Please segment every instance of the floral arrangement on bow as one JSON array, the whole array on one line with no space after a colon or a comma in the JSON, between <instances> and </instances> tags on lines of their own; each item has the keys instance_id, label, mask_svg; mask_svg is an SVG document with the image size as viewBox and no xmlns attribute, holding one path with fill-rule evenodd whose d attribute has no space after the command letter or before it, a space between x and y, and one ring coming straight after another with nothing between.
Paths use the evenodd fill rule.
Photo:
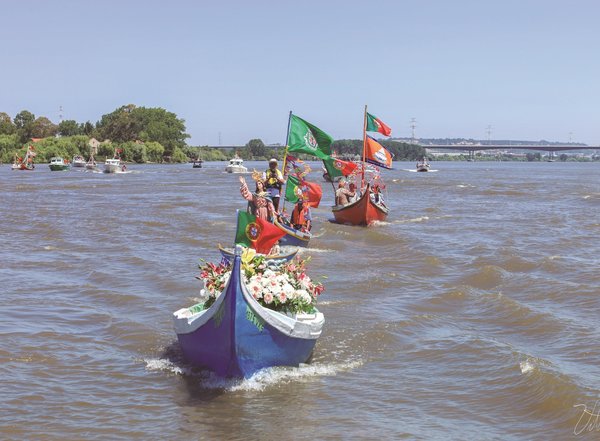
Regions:
<instances>
[{"instance_id":1,"label":"floral arrangement on bow","mask_svg":"<svg viewBox=\"0 0 600 441\"><path fill-rule=\"evenodd\" d=\"M252 253L245 253L242 257L242 269L243 279L248 291L258 303L265 307L285 313L309 313L313 311L316 305L318 296L324 291L323 285L312 280L306 273L306 265L311 258L302 259L298 257L289 262L275 264L270 262L263 256L256 256ZM200 265L200 275L196 277L204 282L204 287L201 291L201 296L207 299L204 304L205 309L211 306L219 295L223 292L231 274L231 264L222 262L218 265L208 262Z\"/></svg>"}]
</instances>

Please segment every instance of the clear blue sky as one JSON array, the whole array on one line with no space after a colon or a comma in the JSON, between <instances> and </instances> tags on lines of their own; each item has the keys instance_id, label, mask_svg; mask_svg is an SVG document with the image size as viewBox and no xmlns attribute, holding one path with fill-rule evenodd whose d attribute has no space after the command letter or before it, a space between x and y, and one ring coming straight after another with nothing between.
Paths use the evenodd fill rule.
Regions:
<instances>
[{"instance_id":1,"label":"clear blue sky","mask_svg":"<svg viewBox=\"0 0 600 441\"><path fill-rule=\"evenodd\" d=\"M119 0L87 1L0 0L1 16L0 110L12 116L24 109L58 122L60 105L65 119L97 122L101 116L125 104L164 108L185 119L191 145L217 145L221 133L221 144L245 144L249 139L260 138L266 143L284 143L289 110L320 127L336 138L360 138L364 105L394 129L392 136L410 137L410 118L417 118L417 137L468 137L487 139L486 126L492 125L492 139L570 140L600 145L599 111L600 101L600 2L589 0L493 0L327 1L246 0L192 1Z\"/></svg>"}]
</instances>

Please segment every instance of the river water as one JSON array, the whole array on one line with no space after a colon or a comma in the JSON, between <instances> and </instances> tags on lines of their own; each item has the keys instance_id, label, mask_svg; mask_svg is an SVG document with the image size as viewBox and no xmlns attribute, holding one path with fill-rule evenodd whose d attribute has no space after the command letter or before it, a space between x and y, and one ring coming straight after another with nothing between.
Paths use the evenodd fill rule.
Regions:
<instances>
[{"instance_id":1,"label":"river water","mask_svg":"<svg viewBox=\"0 0 600 441\"><path fill-rule=\"evenodd\" d=\"M51 172L43 163L33 172L11 171L8 166L0 166L0 439L228 439L336 440L341 439L600 439L600 430L588 414L600 398L600 172L598 163L567 163L433 162L431 173L411 173L414 163L395 163L396 170L384 171L390 215L387 222L367 228L331 224L332 186L322 181L316 163L311 177L323 183L323 204L313 212L315 237L303 255L310 255L309 275L324 279L326 290L319 300L327 322L310 364L296 368L272 368L244 381L222 380L183 363L172 324L171 312L192 304L200 286L194 278L200 258L219 261L216 244L230 244L234 237L235 209L245 209L236 176L224 173L225 163L214 162L196 170L189 165L131 165L129 174L109 175L81 171ZM263 170L265 163L245 164Z\"/></svg>"}]
</instances>

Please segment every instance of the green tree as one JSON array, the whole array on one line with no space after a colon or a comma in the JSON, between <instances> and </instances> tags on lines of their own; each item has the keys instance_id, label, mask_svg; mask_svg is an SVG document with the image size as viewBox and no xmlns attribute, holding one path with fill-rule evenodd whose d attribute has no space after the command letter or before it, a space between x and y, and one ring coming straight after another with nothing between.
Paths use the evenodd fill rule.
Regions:
<instances>
[{"instance_id":1,"label":"green tree","mask_svg":"<svg viewBox=\"0 0 600 441\"><path fill-rule=\"evenodd\" d=\"M74 120L64 120L59 123L57 129L59 135L64 136L69 136L78 135L82 133L81 126Z\"/></svg>"},{"instance_id":2,"label":"green tree","mask_svg":"<svg viewBox=\"0 0 600 441\"><path fill-rule=\"evenodd\" d=\"M146 149L147 161L156 163L160 163L163 161L164 151L164 147L160 143L152 141L145 143Z\"/></svg>"},{"instance_id":3,"label":"green tree","mask_svg":"<svg viewBox=\"0 0 600 441\"><path fill-rule=\"evenodd\" d=\"M189 137L185 132L184 120L178 119L176 115L161 108L150 108L138 107L131 104L119 108L110 114L104 115L97 125L98 133L101 138L117 142L123 142L140 140L144 142L154 141L160 143L165 149L165 155L174 157L176 148L182 149L185 145L185 139Z\"/></svg>"},{"instance_id":4,"label":"green tree","mask_svg":"<svg viewBox=\"0 0 600 441\"><path fill-rule=\"evenodd\" d=\"M5 162L10 162L14 159L14 155L19 145L16 133L8 135L4 134L0 134L0 161Z\"/></svg>"},{"instance_id":5,"label":"green tree","mask_svg":"<svg viewBox=\"0 0 600 441\"><path fill-rule=\"evenodd\" d=\"M35 120L35 115L27 110L23 110L16 115L15 116L13 121L17 129L17 133L18 137L20 143L24 143L33 137L33 127Z\"/></svg>"},{"instance_id":6,"label":"green tree","mask_svg":"<svg viewBox=\"0 0 600 441\"><path fill-rule=\"evenodd\" d=\"M187 162L188 160L187 156L185 154L179 147L175 147L171 156L171 162Z\"/></svg>"},{"instance_id":7,"label":"green tree","mask_svg":"<svg viewBox=\"0 0 600 441\"><path fill-rule=\"evenodd\" d=\"M95 130L95 126L89 121L86 122L79 125L79 132L88 136L91 137L94 135Z\"/></svg>"},{"instance_id":8,"label":"green tree","mask_svg":"<svg viewBox=\"0 0 600 441\"><path fill-rule=\"evenodd\" d=\"M44 138L56 135L57 131L57 126L51 122L48 118L44 117L38 117L33 123L31 135L36 138Z\"/></svg>"},{"instance_id":9,"label":"green tree","mask_svg":"<svg viewBox=\"0 0 600 441\"><path fill-rule=\"evenodd\" d=\"M250 152L252 157L257 158L264 158L267 152L267 148L261 139L251 139L245 146Z\"/></svg>"},{"instance_id":10,"label":"green tree","mask_svg":"<svg viewBox=\"0 0 600 441\"><path fill-rule=\"evenodd\" d=\"M4 112L0 112L0 135L3 134L10 135L16 132L16 127L15 125L8 114Z\"/></svg>"}]
</instances>

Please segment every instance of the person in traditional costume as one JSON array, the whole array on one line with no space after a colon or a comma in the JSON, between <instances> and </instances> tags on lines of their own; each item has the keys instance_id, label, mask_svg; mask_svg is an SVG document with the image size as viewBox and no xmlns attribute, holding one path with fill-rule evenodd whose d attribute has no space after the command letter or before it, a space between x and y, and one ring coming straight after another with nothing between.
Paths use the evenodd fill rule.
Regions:
<instances>
[{"instance_id":1,"label":"person in traditional costume","mask_svg":"<svg viewBox=\"0 0 600 441\"><path fill-rule=\"evenodd\" d=\"M250 191L244 177L240 176L239 178L241 185L240 190L242 197L248 201L248 211L258 218L271 222L275 216L276 211L271 200L268 196L264 189L264 185L259 172L253 173L253 178L256 183L256 188L254 193L250 192Z\"/></svg>"}]
</instances>

